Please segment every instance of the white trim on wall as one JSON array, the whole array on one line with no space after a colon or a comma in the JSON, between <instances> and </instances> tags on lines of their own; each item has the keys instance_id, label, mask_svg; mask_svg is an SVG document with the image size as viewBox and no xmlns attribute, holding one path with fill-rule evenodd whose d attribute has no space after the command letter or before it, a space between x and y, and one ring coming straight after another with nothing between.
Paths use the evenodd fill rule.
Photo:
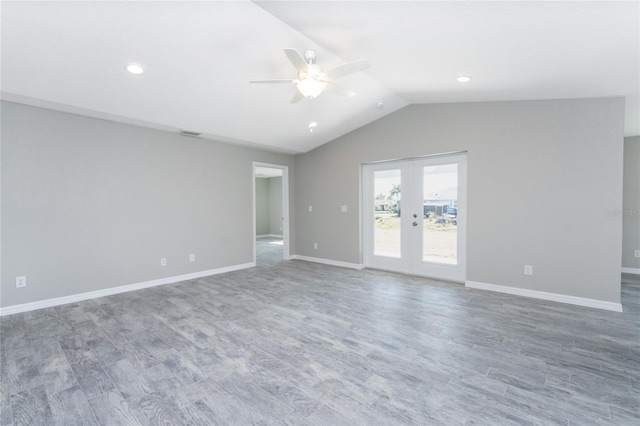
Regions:
<instances>
[{"instance_id":1,"label":"white trim on wall","mask_svg":"<svg viewBox=\"0 0 640 426\"><path fill-rule=\"evenodd\" d=\"M633 274L640 275L640 268L636 268L622 267L622 273Z\"/></svg>"},{"instance_id":2,"label":"white trim on wall","mask_svg":"<svg viewBox=\"0 0 640 426\"><path fill-rule=\"evenodd\" d=\"M244 269L256 266L254 262L247 263L181 275L137 283L67 296L0 308L0 316L10 315L18 313L31 311L71 303L122 293L163 285L175 283L238 270Z\"/></svg>"},{"instance_id":3,"label":"white trim on wall","mask_svg":"<svg viewBox=\"0 0 640 426\"><path fill-rule=\"evenodd\" d=\"M352 269L363 269L365 264L359 264L340 261L328 259L312 257L300 255L293 255L288 258L291 260L299 260L323 264L340 267Z\"/></svg>"},{"instance_id":4,"label":"white trim on wall","mask_svg":"<svg viewBox=\"0 0 640 426\"><path fill-rule=\"evenodd\" d=\"M619 312L623 311L621 303L611 302L579 297L539 291L498 285L471 281L466 281L465 286L471 288L491 291L533 298L553 301L557 302L577 305L582 306Z\"/></svg>"},{"instance_id":5,"label":"white trim on wall","mask_svg":"<svg viewBox=\"0 0 640 426\"><path fill-rule=\"evenodd\" d=\"M256 238L283 238L283 235L273 234L265 234L261 235L257 235Z\"/></svg>"}]
</instances>

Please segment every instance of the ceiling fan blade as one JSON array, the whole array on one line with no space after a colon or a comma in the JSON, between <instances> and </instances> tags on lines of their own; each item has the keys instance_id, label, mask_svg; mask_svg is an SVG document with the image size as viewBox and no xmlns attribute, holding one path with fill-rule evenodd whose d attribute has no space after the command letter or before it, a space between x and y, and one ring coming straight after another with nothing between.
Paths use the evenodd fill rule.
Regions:
<instances>
[{"instance_id":1,"label":"ceiling fan blade","mask_svg":"<svg viewBox=\"0 0 640 426\"><path fill-rule=\"evenodd\" d=\"M299 70L306 66L307 64L303 57L294 49L292 48L285 48L284 51L289 60L296 69L297 70Z\"/></svg>"},{"instance_id":2,"label":"ceiling fan blade","mask_svg":"<svg viewBox=\"0 0 640 426\"><path fill-rule=\"evenodd\" d=\"M291 103L297 103L301 101L305 97L297 90L296 90L294 95L291 100Z\"/></svg>"},{"instance_id":3,"label":"ceiling fan blade","mask_svg":"<svg viewBox=\"0 0 640 426\"><path fill-rule=\"evenodd\" d=\"M326 71L330 78L337 78L343 76L363 70L369 67L370 65L369 61L365 59L355 61L336 66Z\"/></svg>"},{"instance_id":4,"label":"ceiling fan blade","mask_svg":"<svg viewBox=\"0 0 640 426\"><path fill-rule=\"evenodd\" d=\"M342 86L340 86L330 82L328 82L328 84L325 90L327 92L333 93L339 95L349 97L354 97L356 94L356 92L346 88Z\"/></svg>"},{"instance_id":5,"label":"ceiling fan blade","mask_svg":"<svg viewBox=\"0 0 640 426\"><path fill-rule=\"evenodd\" d=\"M296 80L286 79L268 79L266 80L250 80L249 83L292 83L296 82Z\"/></svg>"}]
</instances>

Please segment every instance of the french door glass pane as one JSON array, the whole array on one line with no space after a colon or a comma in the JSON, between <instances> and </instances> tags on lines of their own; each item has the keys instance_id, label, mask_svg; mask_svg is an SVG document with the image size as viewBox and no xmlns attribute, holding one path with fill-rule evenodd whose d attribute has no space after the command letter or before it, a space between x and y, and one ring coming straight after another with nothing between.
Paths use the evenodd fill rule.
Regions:
<instances>
[{"instance_id":1,"label":"french door glass pane","mask_svg":"<svg viewBox=\"0 0 640 426\"><path fill-rule=\"evenodd\" d=\"M401 203L401 169L393 169L374 172L374 196L375 200L374 207L374 254L378 256L383 256L401 258L401 223L400 219Z\"/></svg>"},{"instance_id":2,"label":"french door glass pane","mask_svg":"<svg viewBox=\"0 0 640 426\"><path fill-rule=\"evenodd\" d=\"M458 185L458 164L444 164L443 165L427 166L423 168L423 253L422 257L423 261L450 264L457 264L457 243Z\"/></svg>"}]
</instances>

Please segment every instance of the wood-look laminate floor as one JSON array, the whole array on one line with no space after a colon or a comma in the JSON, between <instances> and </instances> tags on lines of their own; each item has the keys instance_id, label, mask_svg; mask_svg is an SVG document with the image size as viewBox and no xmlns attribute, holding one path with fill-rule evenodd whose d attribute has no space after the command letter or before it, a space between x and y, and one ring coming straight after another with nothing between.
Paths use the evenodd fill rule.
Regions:
<instances>
[{"instance_id":1,"label":"wood-look laminate floor","mask_svg":"<svg viewBox=\"0 0 640 426\"><path fill-rule=\"evenodd\" d=\"M460 285L376 271L358 271L298 261L279 262L282 247L262 239L256 268L5 317L1 319L0 421L2 425L76 424L131 425L269 425L456 425L465 424L640 425L640 282L637 276L623 276L623 314L464 288Z\"/></svg>"}]
</instances>

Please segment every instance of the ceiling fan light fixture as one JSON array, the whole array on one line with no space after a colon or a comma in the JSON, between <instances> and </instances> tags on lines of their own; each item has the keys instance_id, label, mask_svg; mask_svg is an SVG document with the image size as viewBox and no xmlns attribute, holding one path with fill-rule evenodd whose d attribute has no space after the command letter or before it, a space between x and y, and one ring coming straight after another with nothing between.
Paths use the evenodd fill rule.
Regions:
<instances>
[{"instance_id":1,"label":"ceiling fan light fixture","mask_svg":"<svg viewBox=\"0 0 640 426\"><path fill-rule=\"evenodd\" d=\"M457 81L463 83L467 83L471 81L472 79L472 77L468 76L460 76L456 78Z\"/></svg>"},{"instance_id":2,"label":"ceiling fan light fixture","mask_svg":"<svg viewBox=\"0 0 640 426\"><path fill-rule=\"evenodd\" d=\"M361 71L369 66L369 62L364 59L342 64L326 70L315 63L316 59L316 52L308 49L302 57L294 48L285 48L284 52L290 62L295 68L297 72L297 79L290 80L286 79L250 80L249 83L292 83L296 85L297 91L292 98L291 103L295 103L300 102L303 98L312 99L320 95L326 88L328 92L348 97L356 96L356 92L335 84L332 80L336 78L355 73Z\"/></svg>"},{"instance_id":3,"label":"ceiling fan light fixture","mask_svg":"<svg viewBox=\"0 0 640 426\"><path fill-rule=\"evenodd\" d=\"M297 88L304 97L311 99L319 96L322 92L327 86L326 82L321 81L311 78L306 78L301 80L297 84Z\"/></svg>"}]
</instances>

